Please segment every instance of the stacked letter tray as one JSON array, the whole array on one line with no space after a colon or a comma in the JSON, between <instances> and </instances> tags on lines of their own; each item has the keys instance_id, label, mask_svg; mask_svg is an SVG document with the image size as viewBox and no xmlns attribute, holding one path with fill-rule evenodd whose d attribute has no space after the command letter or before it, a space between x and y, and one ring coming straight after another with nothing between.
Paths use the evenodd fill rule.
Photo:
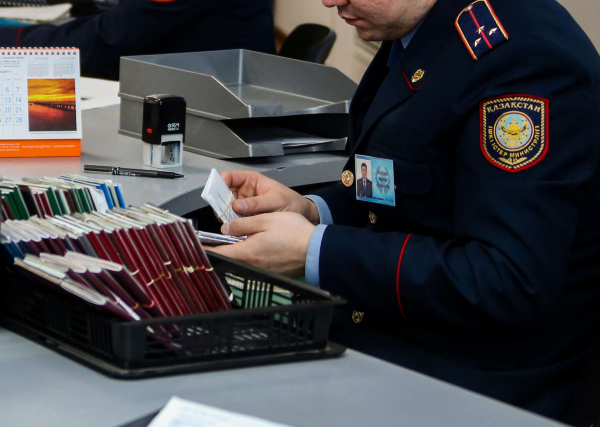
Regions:
<instances>
[{"instance_id":1,"label":"stacked letter tray","mask_svg":"<svg viewBox=\"0 0 600 427\"><path fill-rule=\"evenodd\" d=\"M327 340L334 307L344 303L342 299L332 297L327 293L279 276L275 276L217 255L209 254L211 262L220 279L233 291L235 310L224 312L126 322L109 318L78 300L67 295L59 294L33 283L19 273L11 269L0 273L3 282L0 288L0 324L5 327L74 360L112 377L132 379L255 365L335 357L341 355L346 349Z\"/></svg>"}]
</instances>

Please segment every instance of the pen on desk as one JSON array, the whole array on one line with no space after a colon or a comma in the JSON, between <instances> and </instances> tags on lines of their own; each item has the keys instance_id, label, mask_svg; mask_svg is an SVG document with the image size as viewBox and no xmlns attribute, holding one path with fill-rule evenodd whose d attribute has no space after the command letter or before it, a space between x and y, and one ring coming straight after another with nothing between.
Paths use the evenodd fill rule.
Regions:
<instances>
[{"instance_id":1,"label":"pen on desk","mask_svg":"<svg viewBox=\"0 0 600 427\"><path fill-rule=\"evenodd\" d=\"M172 172L158 171L139 169L123 168L110 166L88 165L84 165L84 171L93 172L102 172L111 173L114 175L155 178L171 179L182 178L184 177L184 175Z\"/></svg>"}]
</instances>

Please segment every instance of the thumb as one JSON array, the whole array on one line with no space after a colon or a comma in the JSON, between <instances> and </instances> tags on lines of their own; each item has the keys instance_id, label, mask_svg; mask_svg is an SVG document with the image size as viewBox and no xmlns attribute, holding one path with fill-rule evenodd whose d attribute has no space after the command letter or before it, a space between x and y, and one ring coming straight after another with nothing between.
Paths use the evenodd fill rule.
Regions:
<instances>
[{"instance_id":1,"label":"thumb","mask_svg":"<svg viewBox=\"0 0 600 427\"><path fill-rule=\"evenodd\" d=\"M242 218L223 224L221 228L221 232L226 235L239 236L250 235L255 234L261 232L265 230L263 217L259 216L254 217L250 217Z\"/></svg>"},{"instance_id":2,"label":"thumb","mask_svg":"<svg viewBox=\"0 0 600 427\"><path fill-rule=\"evenodd\" d=\"M273 193L268 193L263 195L241 199L237 200L233 202L233 207L236 212L248 216L257 215L263 213L269 213L279 211L285 208L285 204L283 198Z\"/></svg>"}]
</instances>

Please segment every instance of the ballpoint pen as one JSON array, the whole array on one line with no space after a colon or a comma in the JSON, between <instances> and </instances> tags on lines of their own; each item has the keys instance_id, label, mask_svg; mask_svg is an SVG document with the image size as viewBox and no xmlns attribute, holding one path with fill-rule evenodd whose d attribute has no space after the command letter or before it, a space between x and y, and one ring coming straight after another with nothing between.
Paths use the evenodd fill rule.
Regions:
<instances>
[{"instance_id":1,"label":"ballpoint pen","mask_svg":"<svg viewBox=\"0 0 600 427\"><path fill-rule=\"evenodd\" d=\"M91 172L100 172L111 173L114 175L127 176L140 177L157 178L170 179L183 178L184 175L172 172L159 171L140 169L125 168L109 166L89 165L84 165L84 171Z\"/></svg>"}]
</instances>

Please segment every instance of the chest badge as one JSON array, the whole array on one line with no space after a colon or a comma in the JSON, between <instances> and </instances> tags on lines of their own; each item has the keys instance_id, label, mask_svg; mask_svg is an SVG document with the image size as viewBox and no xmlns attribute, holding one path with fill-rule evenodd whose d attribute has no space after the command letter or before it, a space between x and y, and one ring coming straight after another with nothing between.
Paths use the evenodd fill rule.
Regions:
<instances>
[{"instance_id":1,"label":"chest badge","mask_svg":"<svg viewBox=\"0 0 600 427\"><path fill-rule=\"evenodd\" d=\"M426 72L422 69L418 69L413 75L410 82L415 83L419 81L424 77L425 73Z\"/></svg>"},{"instance_id":2,"label":"chest badge","mask_svg":"<svg viewBox=\"0 0 600 427\"><path fill-rule=\"evenodd\" d=\"M356 199L362 201L391 206L395 206L394 166L392 160L384 159L361 155L355 155L356 194Z\"/></svg>"},{"instance_id":3,"label":"chest badge","mask_svg":"<svg viewBox=\"0 0 600 427\"><path fill-rule=\"evenodd\" d=\"M496 167L511 172L517 172L532 167L544 158L548 149L548 100L531 96L519 95L509 95L488 100L481 103L481 149L486 159Z\"/></svg>"},{"instance_id":4,"label":"chest badge","mask_svg":"<svg viewBox=\"0 0 600 427\"><path fill-rule=\"evenodd\" d=\"M354 181L354 176L352 172L348 170L345 170L342 174L342 181L343 185L347 187L351 187Z\"/></svg>"}]
</instances>

